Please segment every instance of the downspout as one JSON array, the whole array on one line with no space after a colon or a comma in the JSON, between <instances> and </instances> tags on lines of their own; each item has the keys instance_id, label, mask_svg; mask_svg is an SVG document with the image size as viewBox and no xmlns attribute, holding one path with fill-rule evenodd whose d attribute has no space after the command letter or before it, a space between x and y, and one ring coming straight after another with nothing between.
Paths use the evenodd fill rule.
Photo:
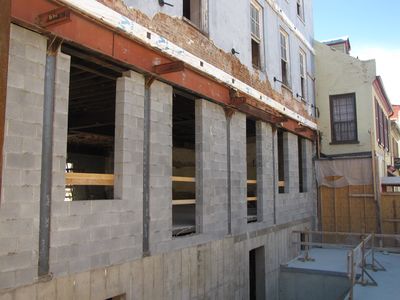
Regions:
<instances>
[{"instance_id":1,"label":"downspout","mask_svg":"<svg viewBox=\"0 0 400 300\"><path fill-rule=\"evenodd\" d=\"M40 208L39 231L39 250L38 273L38 277L49 276L49 269L50 235L51 194L52 188L52 164L53 160L52 156L53 148L53 129L54 111L55 89L56 63L56 56L62 41L58 38L54 37L53 39L48 41L45 71L44 93L43 116L42 152L41 161L41 173L40 196Z\"/></svg>"},{"instance_id":2,"label":"downspout","mask_svg":"<svg viewBox=\"0 0 400 300\"><path fill-rule=\"evenodd\" d=\"M142 246L143 256L149 256L150 254L149 236L150 216L150 128L151 122L150 118L151 106L151 86L155 78L152 76L146 76L145 79L144 104L144 129L143 152L143 238L143 242Z\"/></svg>"}]
</instances>

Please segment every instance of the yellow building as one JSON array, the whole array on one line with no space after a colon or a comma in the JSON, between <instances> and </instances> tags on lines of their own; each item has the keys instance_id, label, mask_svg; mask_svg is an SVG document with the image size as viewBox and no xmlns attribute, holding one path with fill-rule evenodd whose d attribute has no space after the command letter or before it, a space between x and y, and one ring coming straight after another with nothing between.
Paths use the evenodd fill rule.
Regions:
<instances>
[{"instance_id":1,"label":"yellow building","mask_svg":"<svg viewBox=\"0 0 400 300\"><path fill-rule=\"evenodd\" d=\"M387 167L393 165L394 159L391 150L391 130L390 117L393 113L392 106L387 96L381 77L376 75L376 65L375 60L362 61L349 55L350 49L350 41L346 38L323 43L315 42L316 58L316 101L319 112L318 124L320 132L320 152L322 157L352 157L356 156L371 157L373 152L376 158L377 175L381 177L386 176Z\"/></svg>"}]
</instances>

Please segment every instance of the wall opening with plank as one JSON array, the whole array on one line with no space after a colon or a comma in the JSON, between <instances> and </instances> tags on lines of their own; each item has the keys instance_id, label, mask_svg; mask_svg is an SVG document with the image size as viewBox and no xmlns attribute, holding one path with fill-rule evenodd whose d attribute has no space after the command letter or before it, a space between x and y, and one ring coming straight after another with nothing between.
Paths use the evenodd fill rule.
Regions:
<instances>
[{"instance_id":1,"label":"wall opening with plank","mask_svg":"<svg viewBox=\"0 0 400 300\"><path fill-rule=\"evenodd\" d=\"M111 68L108 64L81 51L69 45L64 45L62 51L71 56L68 114L67 159L65 168L66 172L66 186L65 201L110 199L114 198L114 154L115 118L116 79L121 76L121 72Z\"/></svg>"},{"instance_id":2,"label":"wall opening with plank","mask_svg":"<svg viewBox=\"0 0 400 300\"><path fill-rule=\"evenodd\" d=\"M247 219L248 223L257 221L257 164L256 131L256 121L248 117L247 116L246 123L246 145L247 167Z\"/></svg>"},{"instance_id":3,"label":"wall opening with plank","mask_svg":"<svg viewBox=\"0 0 400 300\"><path fill-rule=\"evenodd\" d=\"M196 224L196 146L195 111L195 101L193 97L175 89L173 100L173 131L172 135L173 145L172 197L173 231L173 236L178 236L190 234L195 232Z\"/></svg>"}]
</instances>

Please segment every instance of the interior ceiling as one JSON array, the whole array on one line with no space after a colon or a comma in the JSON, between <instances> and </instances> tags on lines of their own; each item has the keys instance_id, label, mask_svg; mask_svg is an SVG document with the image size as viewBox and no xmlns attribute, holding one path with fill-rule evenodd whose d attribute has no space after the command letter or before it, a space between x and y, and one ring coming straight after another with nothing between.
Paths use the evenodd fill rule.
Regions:
<instances>
[{"instance_id":1,"label":"interior ceiling","mask_svg":"<svg viewBox=\"0 0 400 300\"><path fill-rule=\"evenodd\" d=\"M175 91L173 101L173 145L177 147L191 148L195 148L195 101L186 97Z\"/></svg>"},{"instance_id":2,"label":"interior ceiling","mask_svg":"<svg viewBox=\"0 0 400 300\"><path fill-rule=\"evenodd\" d=\"M68 132L68 140L69 148L83 148L86 146L92 148L96 146L108 147L112 147L114 142L115 118L115 105L116 79L121 76L126 69L114 63L103 58L100 58L70 45L64 45L62 51L71 56L70 83L69 95Z\"/></svg>"}]
</instances>

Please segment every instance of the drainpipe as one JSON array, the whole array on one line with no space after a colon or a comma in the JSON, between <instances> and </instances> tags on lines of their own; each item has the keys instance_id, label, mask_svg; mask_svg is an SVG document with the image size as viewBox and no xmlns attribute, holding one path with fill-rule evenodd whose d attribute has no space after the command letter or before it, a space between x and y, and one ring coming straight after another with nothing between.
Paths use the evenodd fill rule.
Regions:
<instances>
[{"instance_id":1,"label":"drainpipe","mask_svg":"<svg viewBox=\"0 0 400 300\"><path fill-rule=\"evenodd\" d=\"M38 273L39 277L49 276L50 227L51 201L52 179L52 170L53 134L54 107L55 93L56 56L62 41L55 37L48 44L46 60L44 91L43 120L42 148L41 167L40 201L39 239L39 250Z\"/></svg>"}]
</instances>

